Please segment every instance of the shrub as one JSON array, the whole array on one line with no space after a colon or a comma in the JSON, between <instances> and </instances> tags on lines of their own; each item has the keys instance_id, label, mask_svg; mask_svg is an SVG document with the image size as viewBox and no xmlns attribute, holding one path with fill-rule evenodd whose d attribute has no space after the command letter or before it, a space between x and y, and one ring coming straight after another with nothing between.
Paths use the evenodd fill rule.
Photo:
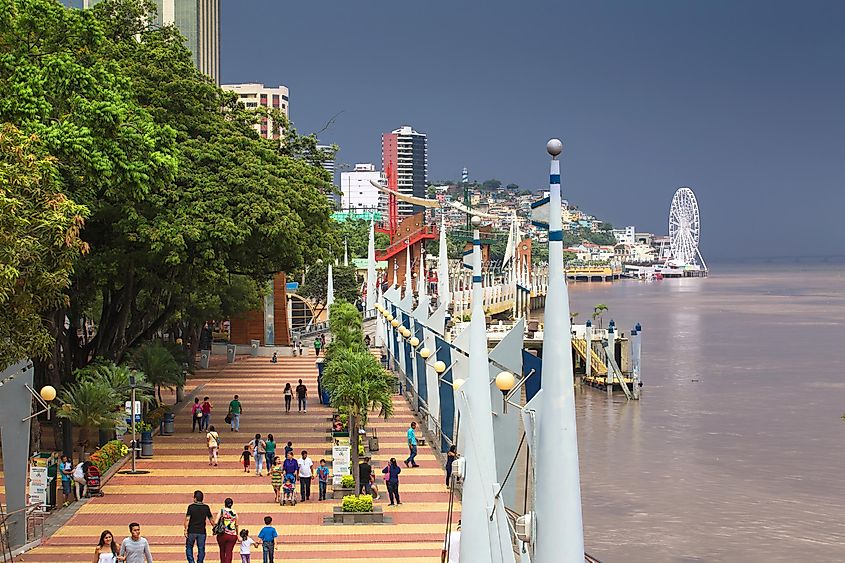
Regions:
<instances>
[{"instance_id":1,"label":"shrub","mask_svg":"<svg viewBox=\"0 0 845 563\"><path fill-rule=\"evenodd\" d=\"M354 488L355 483L354 481L354 477L351 475L343 475L341 481L341 487L346 488Z\"/></svg>"},{"instance_id":2,"label":"shrub","mask_svg":"<svg viewBox=\"0 0 845 563\"><path fill-rule=\"evenodd\" d=\"M373 499L371 495L362 495L358 496L354 495L347 495L343 497L342 506L342 510L345 512L371 512L373 509Z\"/></svg>"},{"instance_id":3,"label":"shrub","mask_svg":"<svg viewBox=\"0 0 845 563\"><path fill-rule=\"evenodd\" d=\"M103 474L119 460L128 453L128 448L124 443L119 440L113 440L108 442L90 456L89 459L99 470Z\"/></svg>"},{"instance_id":4,"label":"shrub","mask_svg":"<svg viewBox=\"0 0 845 563\"><path fill-rule=\"evenodd\" d=\"M162 405L148 412L147 413L144 418L145 422L154 427L158 426L161 422L165 414L171 412L171 406Z\"/></svg>"},{"instance_id":5,"label":"shrub","mask_svg":"<svg viewBox=\"0 0 845 563\"><path fill-rule=\"evenodd\" d=\"M135 428L136 433L148 432L152 431L152 425L147 422L138 422L140 423L136 423ZM131 426L130 429L131 431Z\"/></svg>"}]
</instances>

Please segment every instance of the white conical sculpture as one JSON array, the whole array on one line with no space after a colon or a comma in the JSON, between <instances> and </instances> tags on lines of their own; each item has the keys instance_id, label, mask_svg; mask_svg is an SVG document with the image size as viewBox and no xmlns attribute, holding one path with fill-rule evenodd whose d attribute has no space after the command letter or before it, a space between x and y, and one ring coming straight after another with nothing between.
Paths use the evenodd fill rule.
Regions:
<instances>
[{"instance_id":1,"label":"white conical sculpture","mask_svg":"<svg viewBox=\"0 0 845 563\"><path fill-rule=\"evenodd\" d=\"M327 280L326 303L327 317L328 319L330 308L334 301L334 297L333 274L332 265L330 262L328 265Z\"/></svg>"},{"instance_id":2,"label":"white conical sculpture","mask_svg":"<svg viewBox=\"0 0 845 563\"><path fill-rule=\"evenodd\" d=\"M410 254L411 248L409 243L406 243L406 256L405 279L405 291L404 296L412 295L413 290L412 287L412 279L411 258Z\"/></svg>"},{"instance_id":3,"label":"white conical sculpture","mask_svg":"<svg viewBox=\"0 0 845 563\"><path fill-rule=\"evenodd\" d=\"M344 266L348 267L349 265L348 252L348 244L347 240L344 240Z\"/></svg>"},{"instance_id":4,"label":"white conical sculpture","mask_svg":"<svg viewBox=\"0 0 845 563\"><path fill-rule=\"evenodd\" d=\"M439 243L438 269L437 273L438 277L438 296L439 304L450 304L450 291L449 282L448 259L448 252L446 234L445 213L442 213Z\"/></svg>"},{"instance_id":5,"label":"white conical sculpture","mask_svg":"<svg viewBox=\"0 0 845 563\"><path fill-rule=\"evenodd\" d=\"M376 286L377 281L376 270L374 231L374 223L371 221L368 244L367 280L367 288L366 310L371 312L377 303Z\"/></svg>"},{"instance_id":6,"label":"white conical sculpture","mask_svg":"<svg viewBox=\"0 0 845 563\"><path fill-rule=\"evenodd\" d=\"M584 563L584 547L573 379L568 295L564 277L561 208L560 166L557 157L562 151L562 143L554 138L547 143L547 150L552 156L550 169L549 252L549 275L545 309L542 385L535 440L536 472L534 487L534 507L536 530L533 541L533 563Z\"/></svg>"},{"instance_id":7,"label":"white conical sculpture","mask_svg":"<svg viewBox=\"0 0 845 563\"><path fill-rule=\"evenodd\" d=\"M514 563L514 555L503 500L495 496L500 487L496 480L496 455L494 441L485 313L483 309L480 236L478 228L481 219L473 216L472 223L475 228L473 237L472 314L470 323L468 377L459 390L463 405L461 412L462 433L465 439L463 455L466 461L467 475L463 483L460 554L461 561L472 561L500 563Z\"/></svg>"},{"instance_id":8,"label":"white conical sculpture","mask_svg":"<svg viewBox=\"0 0 845 563\"><path fill-rule=\"evenodd\" d=\"M421 252L419 259L419 268L417 288L418 298L421 302L427 295L427 287L426 289L427 282L425 272L425 262L423 254Z\"/></svg>"}]
</instances>

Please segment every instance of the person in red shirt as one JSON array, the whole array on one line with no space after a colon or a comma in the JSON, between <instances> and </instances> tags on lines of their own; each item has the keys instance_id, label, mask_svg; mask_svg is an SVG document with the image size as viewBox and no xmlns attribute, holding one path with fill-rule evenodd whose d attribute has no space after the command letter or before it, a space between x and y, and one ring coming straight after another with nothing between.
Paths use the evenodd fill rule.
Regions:
<instances>
[{"instance_id":1,"label":"person in red shirt","mask_svg":"<svg viewBox=\"0 0 845 563\"><path fill-rule=\"evenodd\" d=\"M208 430L210 423L210 416L213 406L210 401L209 397L205 396L203 400L202 407L201 405L202 415L201 430Z\"/></svg>"}]
</instances>

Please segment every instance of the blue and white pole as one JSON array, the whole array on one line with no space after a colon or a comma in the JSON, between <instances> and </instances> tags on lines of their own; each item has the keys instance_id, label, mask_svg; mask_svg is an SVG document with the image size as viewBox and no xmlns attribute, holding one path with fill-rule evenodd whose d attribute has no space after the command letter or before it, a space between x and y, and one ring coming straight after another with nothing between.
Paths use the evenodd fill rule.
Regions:
<instances>
[{"instance_id":1,"label":"blue and white pole","mask_svg":"<svg viewBox=\"0 0 845 563\"><path fill-rule=\"evenodd\" d=\"M584 547L574 395L569 305L563 263L560 170L558 158L563 148L561 140L553 139L547 143L547 149L552 158L550 165L549 254L549 281L545 309L542 389L536 437L536 474L534 486L535 528L533 563L582 563L584 559Z\"/></svg>"},{"instance_id":2,"label":"blue and white pole","mask_svg":"<svg viewBox=\"0 0 845 563\"><path fill-rule=\"evenodd\" d=\"M472 294L468 371L468 378L458 390L464 407L461 414L462 433L465 437L465 451L461 452L466 460L467 475L463 487L462 504L460 556L461 561L480 561L498 563L513 563L514 557L510 535L502 498L495 498L499 486L496 480L495 449L492 416L492 407L485 313L483 307L483 297L480 238L479 227L481 220L475 215L471 220L473 228L472 283Z\"/></svg>"}]
</instances>

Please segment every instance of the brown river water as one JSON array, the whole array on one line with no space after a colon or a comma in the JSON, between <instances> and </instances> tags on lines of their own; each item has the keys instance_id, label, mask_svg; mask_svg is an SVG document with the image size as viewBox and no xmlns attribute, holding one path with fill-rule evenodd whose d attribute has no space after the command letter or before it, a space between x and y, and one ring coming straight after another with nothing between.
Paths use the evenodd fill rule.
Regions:
<instances>
[{"instance_id":1,"label":"brown river water","mask_svg":"<svg viewBox=\"0 0 845 563\"><path fill-rule=\"evenodd\" d=\"M609 306L603 323L612 318L626 334L637 321L643 325L643 394L640 402L628 402L620 392L609 398L604 392L584 387L576 398L585 536L588 551L605 562L816 561L845 561L845 423L840 418L845 410L845 265L794 265L787 266L715 267L710 278L603 284L582 283L569 286L572 309L583 323L597 302Z\"/></svg>"}]
</instances>

